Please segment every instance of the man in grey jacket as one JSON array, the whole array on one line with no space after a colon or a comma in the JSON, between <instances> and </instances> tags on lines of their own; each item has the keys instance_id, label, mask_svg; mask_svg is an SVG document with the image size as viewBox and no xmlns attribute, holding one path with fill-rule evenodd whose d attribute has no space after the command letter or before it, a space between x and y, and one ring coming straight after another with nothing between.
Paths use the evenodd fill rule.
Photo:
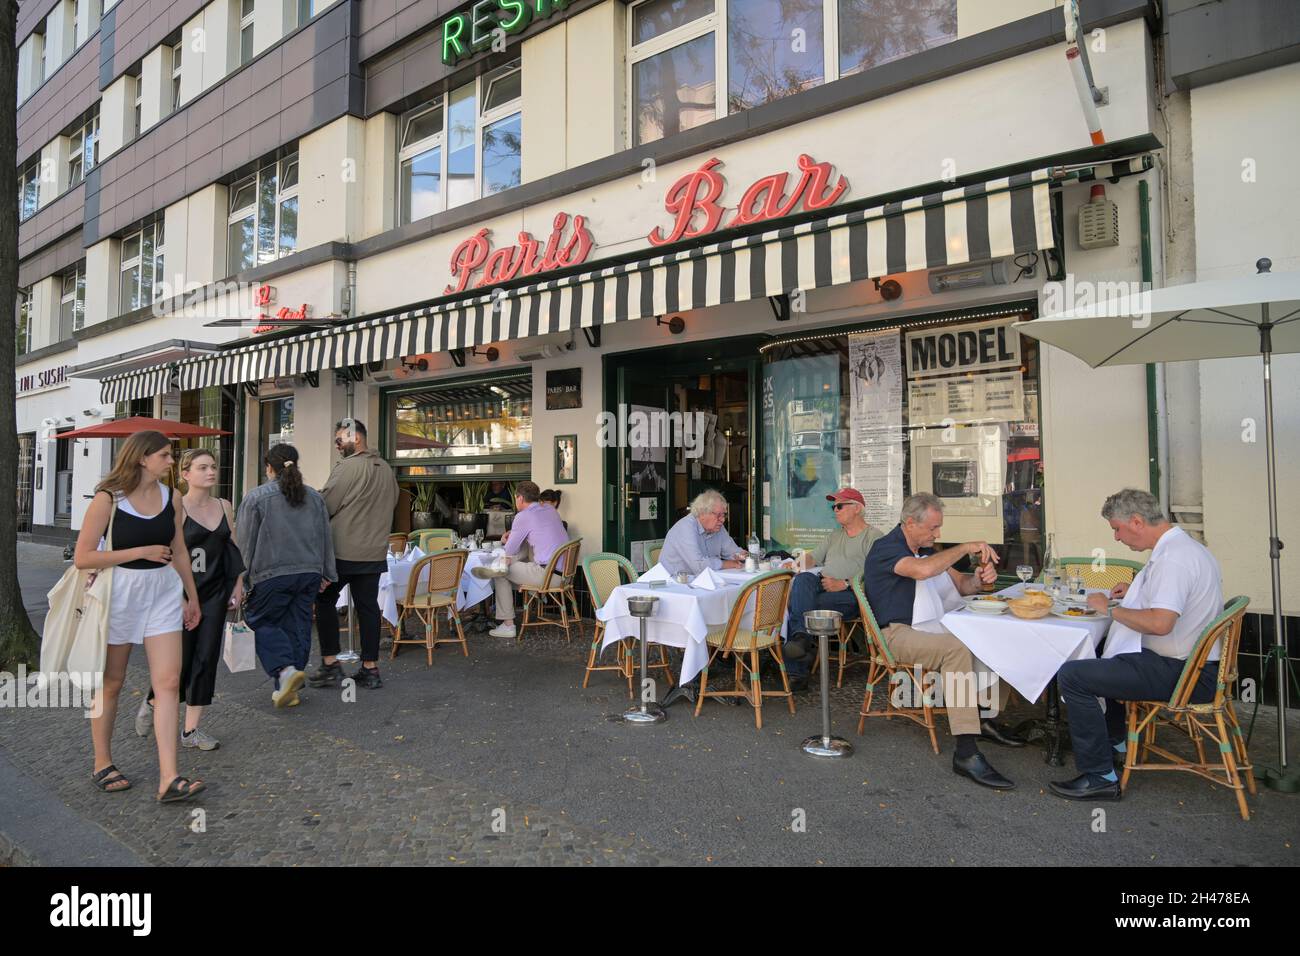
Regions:
<instances>
[{"instance_id":1,"label":"man in grey jacket","mask_svg":"<svg viewBox=\"0 0 1300 956\"><path fill-rule=\"evenodd\" d=\"M312 687L338 686L344 675L337 658L339 647L339 623L336 605L342 586L349 586L354 610L360 625L362 652L361 668L352 676L358 685L372 689L383 687L377 664L379 647L380 613L377 597L380 577L387 570L386 555L399 489L393 471L385 459L368 446L366 426L357 419L344 419L336 425L334 442L341 455L321 492L329 514L339 580L320 593L315 614L323 664L307 679Z\"/></svg>"}]
</instances>

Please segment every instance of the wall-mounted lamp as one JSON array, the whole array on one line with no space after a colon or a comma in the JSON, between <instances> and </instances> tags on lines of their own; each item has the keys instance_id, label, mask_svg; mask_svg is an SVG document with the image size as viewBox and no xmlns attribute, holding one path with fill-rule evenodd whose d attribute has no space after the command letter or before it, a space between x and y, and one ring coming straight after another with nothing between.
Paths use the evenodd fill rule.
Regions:
<instances>
[{"instance_id":1,"label":"wall-mounted lamp","mask_svg":"<svg viewBox=\"0 0 1300 956\"><path fill-rule=\"evenodd\" d=\"M425 372L429 369L429 364L426 358L421 357L413 361L409 361L403 357L401 363L402 367L408 371L414 371Z\"/></svg>"},{"instance_id":2,"label":"wall-mounted lamp","mask_svg":"<svg viewBox=\"0 0 1300 956\"><path fill-rule=\"evenodd\" d=\"M83 416L88 417L101 417L103 414L103 410L98 408L89 408L82 411Z\"/></svg>"},{"instance_id":3,"label":"wall-mounted lamp","mask_svg":"<svg viewBox=\"0 0 1300 956\"><path fill-rule=\"evenodd\" d=\"M481 351L475 347L470 350L471 355L485 357L488 363L493 363L499 360L500 354L499 350L494 346L490 346Z\"/></svg>"},{"instance_id":4,"label":"wall-mounted lamp","mask_svg":"<svg viewBox=\"0 0 1300 956\"><path fill-rule=\"evenodd\" d=\"M675 315L666 321L660 317L656 317L656 325L666 325L673 335L681 334L685 328L685 320L679 315Z\"/></svg>"},{"instance_id":5,"label":"wall-mounted lamp","mask_svg":"<svg viewBox=\"0 0 1300 956\"><path fill-rule=\"evenodd\" d=\"M895 280L887 279L882 282L880 278L875 278L873 281L876 289L880 294L883 300L888 301L893 301L899 299L902 295L902 288L900 283Z\"/></svg>"}]
</instances>

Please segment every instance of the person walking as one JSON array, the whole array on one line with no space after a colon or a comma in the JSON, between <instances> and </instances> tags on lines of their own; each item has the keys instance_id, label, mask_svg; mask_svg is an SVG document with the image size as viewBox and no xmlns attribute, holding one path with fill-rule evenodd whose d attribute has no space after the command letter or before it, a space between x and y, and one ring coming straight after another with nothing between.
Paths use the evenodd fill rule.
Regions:
<instances>
[{"instance_id":1,"label":"person walking","mask_svg":"<svg viewBox=\"0 0 1300 956\"><path fill-rule=\"evenodd\" d=\"M159 693L153 715L160 774L157 798L161 803L188 800L206 789L204 782L180 776L177 765L177 737L182 646L181 631L199 625L200 606L183 531L184 514L177 496L162 482L171 472L173 457L170 439L156 431L143 431L129 437L119 452L110 473L98 484L78 536L74 556L75 567L96 572L113 567L105 668L91 723L94 754L92 781L103 792L130 790L131 782L112 762L111 738L131 647L144 644L152 685Z\"/></svg>"},{"instance_id":2,"label":"person walking","mask_svg":"<svg viewBox=\"0 0 1300 956\"><path fill-rule=\"evenodd\" d=\"M387 461L368 446L366 426L357 419L344 419L336 425L334 443L341 456L321 492L328 511L339 580L321 592L316 601L316 618L322 665L307 678L312 687L338 686L345 675L337 659L340 645L337 605L342 586L348 586L361 634L361 666L352 677L358 685L372 690L382 687L378 664L380 632L379 581L387 569L388 542L399 493L398 483Z\"/></svg>"},{"instance_id":3,"label":"person walking","mask_svg":"<svg viewBox=\"0 0 1300 956\"><path fill-rule=\"evenodd\" d=\"M212 497L211 492L219 480L218 462L215 453L206 447L186 450L181 457L180 474L186 490L182 497L184 534L202 614L197 627L183 631L180 694L186 706L181 747L211 751L220 747L219 741L198 727L205 709L212 704L218 663L221 657L226 611L242 606L243 588L240 576L244 569L240 553L234 543L234 512L230 501ZM135 717L135 730L142 737L148 736L153 724L153 703L155 696L152 686Z\"/></svg>"},{"instance_id":4,"label":"person walking","mask_svg":"<svg viewBox=\"0 0 1300 956\"><path fill-rule=\"evenodd\" d=\"M317 594L338 579L325 502L317 491L305 485L298 463L298 450L293 446L279 443L268 450L265 460L267 482L249 492L242 500L237 514L237 540L245 563L246 623L253 629L257 654L265 671L276 681L271 698L275 707L297 706L311 647L312 608Z\"/></svg>"}]
</instances>

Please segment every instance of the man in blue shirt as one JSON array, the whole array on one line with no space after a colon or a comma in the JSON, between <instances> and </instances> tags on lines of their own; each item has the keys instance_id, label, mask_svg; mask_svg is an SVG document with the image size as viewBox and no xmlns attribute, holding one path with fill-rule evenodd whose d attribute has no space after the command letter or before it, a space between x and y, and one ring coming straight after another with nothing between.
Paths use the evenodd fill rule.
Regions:
<instances>
[{"instance_id":1,"label":"man in blue shirt","mask_svg":"<svg viewBox=\"0 0 1300 956\"><path fill-rule=\"evenodd\" d=\"M991 583L996 577L997 555L985 541L954 545L936 553L933 549L943 524L943 501L935 495L920 492L905 499L899 525L873 545L864 564L864 590L887 645L899 660L941 673L949 726L955 740L953 772L995 789L1012 789L1014 784L994 769L976 746L980 736L1007 746L1023 746L1025 742L998 726L979 706L979 685L987 682L989 691L998 691L997 710L1004 708L1010 687L992 675L991 682L970 650L938 622L946 611L962 606L962 596L977 593L981 583ZM979 557L980 569L974 574L959 574L953 567L966 556Z\"/></svg>"},{"instance_id":2,"label":"man in blue shirt","mask_svg":"<svg viewBox=\"0 0 1300 956\"><path fill-rule=\"evenodd\" d=\"M716 570L743 567L745 552L738 547L725 528L727 502L720 493L714 490L705 490L691 502L688 514L678 521L667 533L658 562L673 575L683 572L696 576L706 568Z\"/></svg>"}]
</instances>

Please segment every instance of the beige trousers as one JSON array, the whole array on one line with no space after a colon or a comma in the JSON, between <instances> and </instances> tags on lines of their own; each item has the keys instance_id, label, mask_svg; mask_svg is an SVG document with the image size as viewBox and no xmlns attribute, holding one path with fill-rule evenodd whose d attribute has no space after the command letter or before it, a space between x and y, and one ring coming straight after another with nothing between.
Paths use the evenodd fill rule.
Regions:
<instances>
[{"instance_id":1,"label":"beige trousers","mask_svg":"<svg viewBox=\"0 0 1300 956\"><path fill-rule=\"evenodd\" d=\"M943 704L947 709L950 734L980 734L980 704L996 713L1004 710L1009 700L1011 688L974 657L973 653L950 632L932 633L894 622L885 629L885 641L898 660L941 672Z\"/></svg>"},{"instance_id":2,"label":"beige trousers","mask_svg":"<svg viewBox=\"0 0 1300 956\"><path fill-rule=\"evenodd\" d=\"M508 622L513 621L515 609L513 587L525 584L537 586L543 583L545 575L545 567L529 561L512 561L507 576L493 579L493 583L496 601L496 617L499 621Z\"/></svg>"}]
</instances>

